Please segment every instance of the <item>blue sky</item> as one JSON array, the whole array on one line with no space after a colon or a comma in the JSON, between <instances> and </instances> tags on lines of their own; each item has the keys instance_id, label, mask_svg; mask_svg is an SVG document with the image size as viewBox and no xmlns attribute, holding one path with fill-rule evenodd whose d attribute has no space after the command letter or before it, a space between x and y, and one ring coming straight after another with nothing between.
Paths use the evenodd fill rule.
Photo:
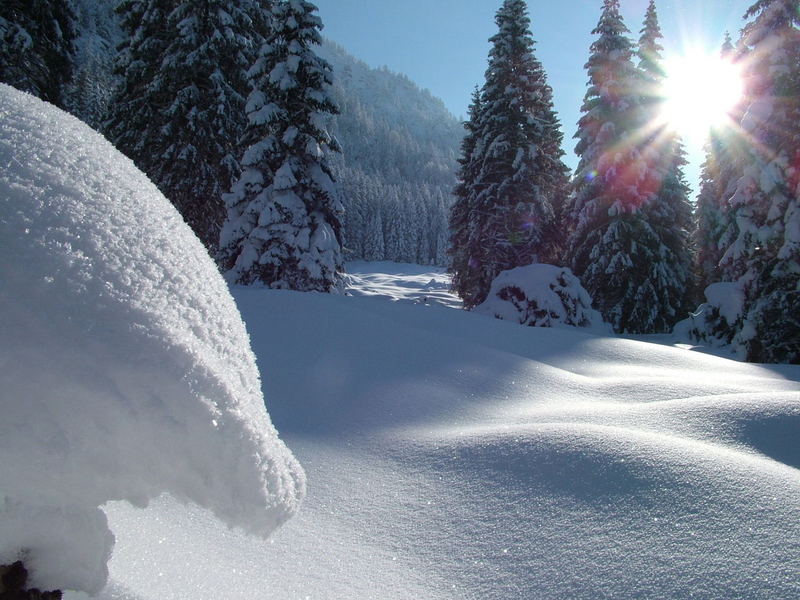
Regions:
<instances>
[{"instance_id":1,"label":"blue sky","mask_svg":"<svg viewBox=\"0 0 800 600\"><path fill-rule=\"evenodd\" d=\"M325 27L323 34L341 45L358 58L375 67L384 65L394 71L404 73L419 85L442 99L454 115L464 116L473 86L482 83L489 46L487 39L495 33L494 15L503 0L312 0L317 5ZM599 18L602 0L528 0L533 37L537 43L536 54L545 67L565 137L566 162L574 168L573 139L587 80L583 66L588 58L589 46L594 38L590 33ZM664 36L665 55L679 53L692 46L714 51L722 44L724 32L729 30L735 39L743 24L741 17L753 0L657 0L657 7ZM638 38L648 0L621 0L622 14L634 40ZM689 183L695 188L702 155L699 142L688 146L690 164L686 172Z\"/></svg>"}]
</instances>

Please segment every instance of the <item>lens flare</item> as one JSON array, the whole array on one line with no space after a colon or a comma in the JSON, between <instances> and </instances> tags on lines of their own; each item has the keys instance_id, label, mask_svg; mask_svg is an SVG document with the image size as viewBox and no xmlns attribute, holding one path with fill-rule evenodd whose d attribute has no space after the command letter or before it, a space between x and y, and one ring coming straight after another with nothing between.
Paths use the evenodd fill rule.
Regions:
<instances>
[{"instance_id":1,"label":"lens flare","mask_svg":"<svg viewBox=\"0 0 800 600\"><path fill-rule=\"evenodd\" d=\"M693 138L704 138L710 129L724 124L730 119L730 113L742 97L743 85L740 70L735 64L721 57L700 52L696 52L668 60L666 64L667 77L663 85L664 104L662 117L665 122L684 137Z\"/></svg>"}]
</instances>

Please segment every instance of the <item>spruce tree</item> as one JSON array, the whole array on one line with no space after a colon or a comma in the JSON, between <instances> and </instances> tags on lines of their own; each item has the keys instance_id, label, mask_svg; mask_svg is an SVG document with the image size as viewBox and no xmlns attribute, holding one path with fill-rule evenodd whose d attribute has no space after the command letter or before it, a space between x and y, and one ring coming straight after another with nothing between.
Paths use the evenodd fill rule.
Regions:
<instances>
[{"instance_id":1,"label":"spruce tree","mask_svg":"<svg viewBox=\"0 0 800 600\"><path fill-rule=\"evenodd\" d=\"M119 106L108 129L112 140L136 162L175 206L212 254L216 253L224 211L221 197L240 173L237 142L244 127L243 108L250 46L255 43L248 0L209 0L175 3L151 0L145 3L125 2L121 7L131 38L120 69L125 79L118 96ZM140 19L134 20L142 6L145 12Z\"/></svg>"},{"instance_id":2,"label":"spruce tree","mask_svg":"<svg viewBox=\"0 0 800 600\"><path fill-rule=\"evenodd\" d=\"M175 34L165 49L161 66L153 83L154 87L168 93L169 101L160 112L160 142L142 162L149 163L146 171L175 206L212 254L217 253L220 231L225 215L222 194L228 191L240 173L238 140L244 129L244 105L247 85L245 73L249 67L249 46L255 44L250 16L245 9L246 4L237 0L205 0L200 3L183 1L169 14L169 30Z\"/></svg>"},{"instance_id":3,"label":"spruce tree","mask_svg":"<svg viewBox=\"0 0 800 600\"><path fill-rule=\"evenodd\" d=\"M485 299L493 279L504 270L541 261L550 251L545 245L548 231L553 225L553 203L558 202L566 186L566 168L561 160L561 135L558 121L553 108L552 93L541 64L535 57L526 4L523 0L505 0L495 17L499 32L492 37L485 83L482 90L475 146L472 156L477 174L469 192L469 220L470 238L466 270L456 272L456 290L464 290L462 297L465 308L471 308Z\"/></svg>"},{"instance_id":4,"label":"spruce tree","mask_svg":"<svg viewBox=\"0 0 800 600\"><path fill-rule=\"evenodd\" d=\"M133 160L140 169L147 173L153 159L149 148L159 147L159 125L162 121L159 113L170 100L166 91L155 88L154 83L167 46L172 36L166 25L172 3L168 0L122 0L116 9L124 36L122 42L117 49L114 71L119 83L112 96L108 118L103 125L104 134L120 151Z\"/></svg>"},{"instance_id":5,"label":"spruce tree","mask_svg":"<svg viewBox=\"0 0 800 600\"><path fill-rule=\"evenodd\" d=\"M243 173L226 198L228 213L221 239L223 265L230 280L243 284L260 283L274 288L330 292L340 288L343 269L341 250L342 203L327 160L327 152L338 150L338 145L325 130L325 116L337 113L328 91L332 81L331 66L314 53L314 47L320 44L322 23L313 4L303 0L274 3L273 28L249 73L251 90L246 106L248 122L244 137L248 148L242 161Z\"/></svg>"},{"instance_id":6,"label":"spruce tree","mask_svg":"<svg viewBox=\"0 0 800 600\"><path fill-rule=\"evenodd\" d=\"M659 260L662 244L643 211L643 206L649 197L646 182L648 171L639 149L642 121L640 75L632 61L632 46L619 11L619 0L605 0L598 26L591 33L599 36L590 47L590 56L586 65L589 81L578 126L576 152L580 159L568 208L569 235L566 258L573 272L578 276L605 320L619 332L640 332L652 328L652 306L658 302L658 287L650 278L650 264Z\"/></svg>"},{"instance_id":7,"label":"spruce tree","mask_svg":"<svg viewBox=\"0 0 800 600\"><path fill-rule=\"evenodd\" d=\"M740 125L751 141L730 204L738 226L738 234L721 260L731 273L738 275L745 292L746 319L736 341L745 351L749 361L800 363L800 218L798 176L800 161L800 30L800 0L759 0L750 7L744 17L752 19L743 30L743 41L749 49L746 74L747 105Z\"/></svg>"},{"instance_id":8,"label":"spruce tree","mask_svg":"<svg viewBox=\"0 0 800 600\"><path fill-rule=\"evenodd\" d=\"M476 286L478 279L472 272L477 269L477 260L470 258L477 255L477 248L474 244L473 210L475 186L477 182L479 163L473 156L479 133L478 129L481 112L481 91L477 85L473 92L467 120L463 123L466 133L461 143L461 154L459 158L458 182L453 191L455 200L450 210L449 221L450 233L448 250L449 260L448 270L452 275L452 290L462 298L475 298L480 295Z\"/></svg>"},{"instance_id":9,"label":"spruce tree","mask_svg":"<svg viewBox=\"0 0 800 600\"><path fill-rule=\"evenodd\" d=\"M692 208L688 198L689 190L683 175L683 166L687 163L680 138L662 122L663 100L661 91L665 77L659 41L662 37L654 0L650 0L640 38L638 51L640 75L642 79L640 126L643 130L639 149L646 171L642 184L646 199L641 212L641 218L646 221L655 237L656 250L651 259L642 265L646 281L640 282L644 286L652 286L654 301L646 306L636 306L634 310L640 317L630 320L628 327L630 331L651 332L666 332L687 313L691 305L687 292L691 285L692 258L691 247Z\"/></svg>"},{"instance_id":10,"label":"spruce tree","mask_svg":"<svg viewBox=\"0 0 800 600\"><path fill-rule=\"evenodd\" d=\"M64 109L66 87L72 78L75 49L76 19L71 3L67 0L4 0L0 5L0 81L32 94Z\"/></svg>"}]
</instances>

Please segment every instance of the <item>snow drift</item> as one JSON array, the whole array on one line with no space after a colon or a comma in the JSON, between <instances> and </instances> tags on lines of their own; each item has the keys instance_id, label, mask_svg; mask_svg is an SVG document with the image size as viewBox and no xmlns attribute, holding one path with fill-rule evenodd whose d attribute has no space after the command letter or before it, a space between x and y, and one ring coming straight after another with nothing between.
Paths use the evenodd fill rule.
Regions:
<instances>
[{"instance_id":1,"label":"snow drift","mask_svg":"<svg viewBox=\"0 0 800 600\"><path fill-rule=\"evenodd\" d=\"M443 273L409 265L380 263L371 275L365 263L348 266L352 286L366 286L367 295L352 297L241 288L233 290L259 361L268 366L265 388L272 417L313 481L301 512L267 542L228 531L209 516L165 498L143 511L115 502L106 511L121 541L110 564L111 584L100 594L103 600L269 599L392 600L507 600L628 598L781 599L800 598L800 367L747 364L677 348L618 337L592 335L579 328L535 328L418 301Z\"/></svg>"},{"instance_id":2,"label":"snow drift","mask_svg":"<svg viewBox=\"0 0 800 600\"><path fill-rule=\"evenodd\" d=\"M259 375L244 324L225 284L204 249L170 204L134 165L88 127L55 108L7 86L0 86L0 312L4 321L0 334L0 565L24 556L35 586L97 592L104 586L113 538L99 505L121 498L141 507L163 493L209 508L226 523L263 536L270 533L295 511L305 491L304 473L276 433L265 410Z\"/></svg>"}]
</instances>

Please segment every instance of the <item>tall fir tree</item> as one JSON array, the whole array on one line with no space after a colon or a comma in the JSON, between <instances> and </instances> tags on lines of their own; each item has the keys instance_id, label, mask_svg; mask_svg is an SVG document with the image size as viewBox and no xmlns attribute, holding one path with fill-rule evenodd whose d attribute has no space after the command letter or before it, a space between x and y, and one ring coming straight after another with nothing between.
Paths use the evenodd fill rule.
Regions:
<instances>
[{"instance_id":1,"label":"tall fir tree","mask_svg":"<svg viewBox=\"0 0 800 600\"><path fill-rule=\"evenodd\" d=\"M337 111L329 95L332 76L331 67L313 51L321 42L320 32L322 25L314 5L304 0L289 0L275 3L273 10L273 29L249 73L251 90L246 106L248 124L244 137L248 148L242 161L244 172L226 197L227 219L221 235L222 260L229 279L240 284L261 283L274 288L330 292L340 288L343 269L341 239L342 203L327 160L327 152L338 150L338 145L325 130L325 117Z\"/></svg>"},{"instance_id":2,"label":"tall fir tree","mask_svg":"<svg viewBox=\"0 0 800 600\"><path fill-rule=\"evenodd\" d=\"M745 320L736 340L751 361L800 363L800 187L800 29L800 0L758 0L748 10L745 17L751 19L743 31L743 41L749 50L746 71L746 108L740 126L751 142L730 204L738 227L738 235L723 255L722 262L732 274L738 275L745 294Z\"/></svg>"},{"instance_id":3,"label":"tall fir tree","mask_svg":"<svg viewBox=\"0 0 800 600\"><path fill-rule=\"evenodd\" d=\"M650 278L650 263L658 260L662 244L644 214L643 207L649 196L646 184L649 170L638 149L642 135L641 76L632 61L633 49L620 13L618 0L604 0L603 11L593 34L599 36L590 47L590 56L586 65L589 81L578 126L576 152L580 159L567 212L569 233L565 259L592 297L596 307L617 332L640 332L652 328L652 312L648 307L657 303L657 290Z\"/></svg>"},{"instance_id":4,"label":"tall fir tree","mask_svg":"<svg viewBox=\"0 0 800 600\"><path fill-rule=\"evenodd\" d=\"M222 197L240 172L237 142L244 129L243 107L246 90L246 73L252 53L248 47L256 43L249 0L208 0L178 3L155 0L140 2L128 0L119 7L130 39L123 51L119 72L125 78L115 101L117 107L108 128L109 135L121 150L129 155L175 206L212 254L216 253L224 212Z\"/></svg>"},{"instance_id":5,"label":"tall fir tree","mask_svg":"<svg viewBox=\"0 0 800 600\"><path fill-rule=\"evenodd\" d=\"M461 155L458 159L458 182L453 191L455 200L450 210L449 221L450 232L448 253L449 257L449 271L452 275L452 288L461 298L478 297L477 278L471 277L472 271L478 263L470 257L477 255L477 248L472 245L475 239L473 232L473 213L475 185L477 181L479 163L473 156L479 133L479 121L481 113L481 97L480 88L476 85L468 111L468 118L463 124L466 132L461 144Z\"/></svg>"},{"instance_id":6,"label":"tall fir tree","mask_svg":"<svg viewBox=\"0 0 800 600\"><path fill-rule=\"evenodd\" d=\"M495 17L499 32L492 37L485 83L482 90L475 145L470 161L477 173L470 186L468 193L470 239L467 243L469 253L465 269L461 259L455 273L455 288L462 296L465 308L471 308L485 299L493 279L504 270L541 261L551 253L546 246L547 235L553 224L553 205L564 194L567 181L567 170L561 159L561 134L552 101L552 93L541 64L534 55L534 45L525 0L505 0Z\"/></svg>"},{"instance_id":7,"label":"tall fir tree","mask_svg":"<svg viewBox=\"0 0 800 600\"><path fill-rule=\"evenodd\" d=\"M687 293L692 283L692 247L690 234L692 226L692 207L688 197L689 189L685 182L682 168L686 163L685 154L679 136L663 123L663 86L665 77L659 41L662 37L654 0L650 0L640 38L638 50L640 76L642 80L640 91L642 113L640 119L642 130L639 152L647 170L642 185L647 197L640 213L652 232L655 251L639 271L643 278L640 282L642 288L652 288L652 297L644 304L638 303L634 308L637 318L631 319L628 328L642 332L666 332L687 314L692 304Z\"/></svg>"},{"instance_id":8,"label":"tall fir tree","mask_svg":"<svg viewBox=\"0 0 800 600\"><path fill-rule=\"evenodd\" d=\"M171 4L168 0L122 0L115 9L123 34L123 40L118 47L114 68L114 73L119 82L113 94L108 117L103 125L104 134L118 149L135 162L144 171L149 148L155 144L158 130L152 125L161 121L156 114L168 101L162 91L154 89L153 82L156 77L161 59L171 36L166 24Z\"/></svg>"},{"instance_id":9,"label":"tall fir tree","mask_svg":"<svg viewBox=\"0 0 800 600\"><path fill-rule=\"evenodd\" d=\"M61 108L65 108L65 95L66 89L73 76L74 42L76 35L76 16L69 0L4 0L0 5L0 81L32 94Z\"/></svg>"}]
</instances>

